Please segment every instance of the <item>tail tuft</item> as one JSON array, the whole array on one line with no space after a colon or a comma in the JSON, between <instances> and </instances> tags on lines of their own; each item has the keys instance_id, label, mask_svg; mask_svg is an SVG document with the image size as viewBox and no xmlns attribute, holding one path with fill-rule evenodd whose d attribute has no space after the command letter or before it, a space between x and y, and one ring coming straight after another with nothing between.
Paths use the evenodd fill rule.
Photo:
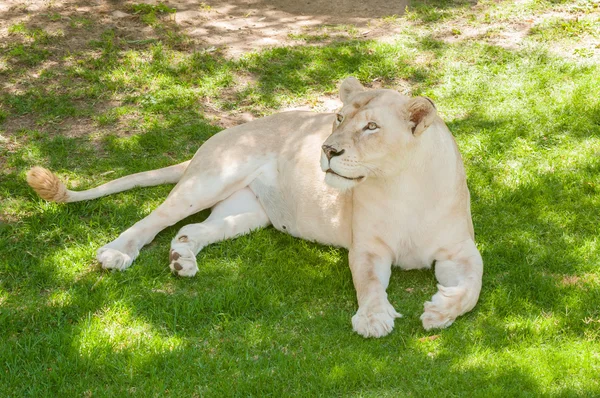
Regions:
<instances>
[{"instance_id":1,"label":"tail tuft","mask_svg":"<svg viewBox=\"0 0 600 398\"><path fill-rule=\"evenodd\" d=\"M37 193L40 197L48 201L59 202L68 202L68 191L63 183L50 171L41 167L34 167L27 173L27 182Z\"/></svg>"}]
</instances>

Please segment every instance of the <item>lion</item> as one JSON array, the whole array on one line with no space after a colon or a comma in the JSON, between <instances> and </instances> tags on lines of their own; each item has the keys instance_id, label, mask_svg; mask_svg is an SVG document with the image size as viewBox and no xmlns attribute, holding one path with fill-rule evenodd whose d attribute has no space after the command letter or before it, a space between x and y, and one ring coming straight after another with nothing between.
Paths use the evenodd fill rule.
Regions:
<instances>
[{"instance_id":1,"label":"lion","mask_svg":"<svg viewBox=\"0 0 600 398\"><path fill-rule=\"evenodd\" d=\"M316 113L304 111L283 112L224 130L207 140L190 160L173 166L126 176L89 190L79 192L68 190L52 172L40 167L31 168L26 181L44 199L57 202L73 202L92 199L133 188L166 184L176 184L164 202L150 214L97 251L97 259L103 268L123 270L130 266L143 246L151 242L160 231L199 211L211 208L211 215L203 222L182 227L171 242L169 261L171 271L180 276L193 277L198 270L196 255L209 244L239 236L270 225L278 230L299 238L345 248L349 251L349 263L359 308L351 320L354 331L365 337L383 337L392 331L395 318L401 317L389 301L386 293L393 265L405 269L431 268L434 264L438 290L425 305L421 318L424 329L445 328L477 304L482 284L483 262L475 243L470 208L470 198L462 159L452 134L437 113L434 103L427 97L409 97L388 89L366 90L357 79L350 77L342 82L339 93L343 106L337 113Z\"/></svg>"}]
</instances>

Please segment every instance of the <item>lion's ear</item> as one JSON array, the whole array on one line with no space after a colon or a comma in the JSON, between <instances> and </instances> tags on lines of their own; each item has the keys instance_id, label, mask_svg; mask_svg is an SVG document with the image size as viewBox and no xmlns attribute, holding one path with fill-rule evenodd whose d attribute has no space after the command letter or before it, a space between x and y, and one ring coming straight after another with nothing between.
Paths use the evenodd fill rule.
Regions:
<instances>
[{"instance_id":1,"label":"lion's ear","mask_svg":"<svg viewBox=\"0 0 600 398\"><path fill-rule=\"evenodd\" d=\"M432 100L426 97L417 97L410 100L408 107L410 121L414 123L412 130L413 135L418 136L430 126L434 121L437 114L436 108Z\"/></svg>"},{"instance_id":2,"label":"lion's ear","mask_svg":"<svg viewBox=\"0 0 600 398\"><path fill-rule=\"evenodd\" d=\"M345 104L349 101L351 97L355 95L356 93L364 91L366 89L362 85L356 78L352 77L348 77L341 83L340 88L340 97L341 101Z\"/></svg>"}]
</instances>

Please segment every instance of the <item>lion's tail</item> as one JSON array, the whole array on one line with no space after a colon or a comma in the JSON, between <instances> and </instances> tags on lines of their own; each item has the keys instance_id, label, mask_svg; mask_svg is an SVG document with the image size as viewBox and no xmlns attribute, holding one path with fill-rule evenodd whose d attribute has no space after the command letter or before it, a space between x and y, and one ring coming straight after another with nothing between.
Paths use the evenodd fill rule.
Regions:
<instances>
[{"instance_id":1,"label":"lion's tail","mask_svg":"<svg viewBox=\"0 0 600 398\"><path fill-rule=\"evenodd\" d=\"M27 173L27 182L38 194L42 198L48 201L59 202L74 202L93 199L138 187L144 187L164 184L177 183L183 175L190 161L187 161L182 163L160 169L142 172L122 177L91 189L83 191L71 191L61 182L57 176L47 169L40 167L34 167Z\"/></svg>"}]
</instances>

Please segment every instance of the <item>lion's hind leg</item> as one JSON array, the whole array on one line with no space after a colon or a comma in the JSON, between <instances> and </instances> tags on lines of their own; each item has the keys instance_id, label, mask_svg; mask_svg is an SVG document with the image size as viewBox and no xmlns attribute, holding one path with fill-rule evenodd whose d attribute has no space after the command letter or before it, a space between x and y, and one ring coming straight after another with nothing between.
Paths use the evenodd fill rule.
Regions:
<instances>
[{"instance_id":1,"label":"lion's hind leg","mask_svg":"<svg viewBox=\"0 0 600 398\"><path fill-rule=\"evenodd\" d=\"M204 209L188 196L172 195L155 210L149 215L135 224L124 232L120 234L118 238L98 249L97 254L97 259L104 269L112 269L123 270L129 267L138 255L141 248L145 245L151 242L158 233L165 228L172 225L190 215Z\"/></svg>"},{"instance_id":2,"label":"lion's hind leg","mask_svg":"<svg viewBox=\"0 0 600 398\"><path fill-rule=\"evenodd\" d=\"M196 259L198 252L207 245L248 233L258 228L264 227L270 224L269 218L251 190L246 187L234 193L229 197L214 206L210 215L204 222L185 226L177 233L172 242L169 259L171 270L180 276L194 276L198 270Z\"/></svg>"},{"instance_id":3,"label":"lion's hind leg","mask_svg":"<svg viewBox=\"0 0 600 398\"><path fill-rule=\"evenodd\" d=\"M203 157L204 152L199 151L190 165L184 176L174 188L163 203L149 215L125 231L116 239L98 250L97 257L103 268L123 270L130 266L132 262L138 255L141 248L152 241L156 235L162 230L197 212L214 206L237 191L244 188L260 173L260 169L265 163L264 159L250 155L242 162L237 163L227 168L223 166L210 168L203 168L202 160L215 160L209 157ZM199 165L192 166L200 154Z\"/></svg>"},{"instance_id":4,"label":"lion's hind leg","mask_svg":"<svg viewBox=\"0 0 600 398\"><path fill-rule=\"evenodd\" d=\"M482 283L483 263L480 255L473 241L469 240L457 245L449 250L442 250L443 254L440 259L436 260L435 273L438 280L438 291L429 302L424 303L424 312L421 317L423 327L427 330L434 328L444 328L451 325L457 317L471 310L477 304Z\"/></svg>"}]
</instances>

